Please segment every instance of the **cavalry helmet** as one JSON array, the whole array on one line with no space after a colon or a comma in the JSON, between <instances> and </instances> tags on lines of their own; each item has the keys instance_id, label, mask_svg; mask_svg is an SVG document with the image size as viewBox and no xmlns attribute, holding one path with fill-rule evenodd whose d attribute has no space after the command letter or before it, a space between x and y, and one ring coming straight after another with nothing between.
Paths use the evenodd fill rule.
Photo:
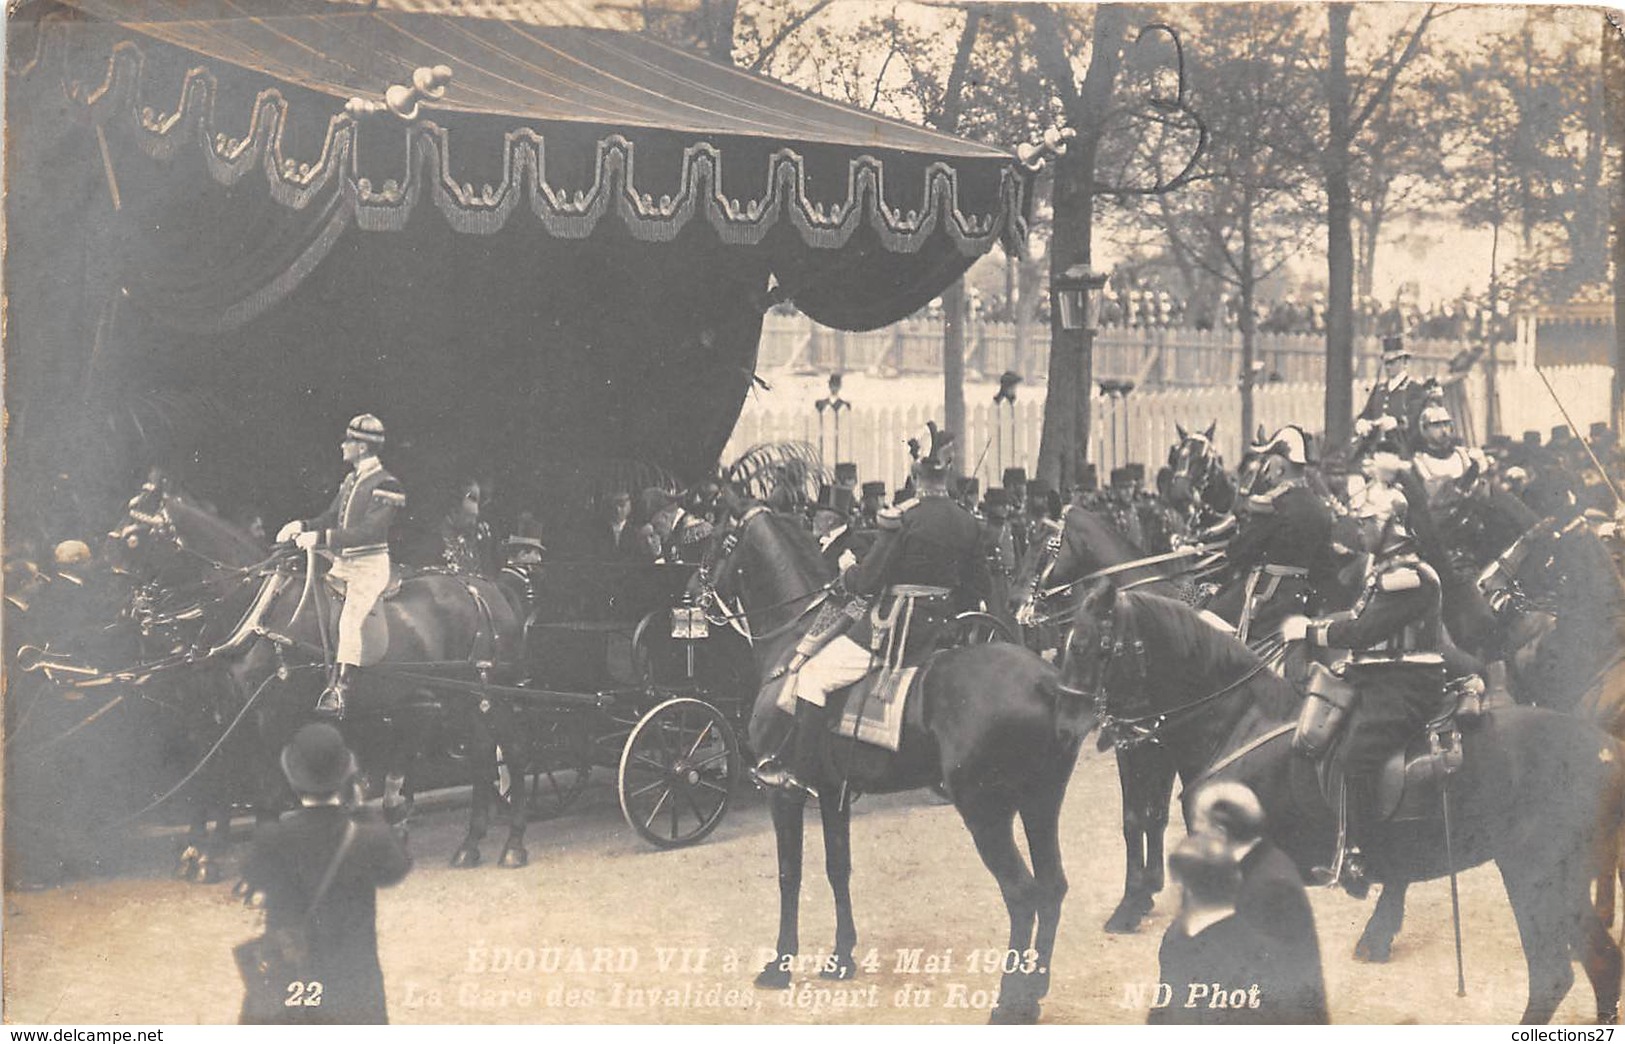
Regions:
<instances>
[{"instance_id":1,"label":"cavalry helmet","mask_svg":"<svg viewBox=\"0 0 1625 1044\"><path fill-rule=\"evenodd\" d=\"M346 431L346 438L375 445L382 445L385 441L385 429L383 423L373 414L360 414L349 420Z\"/></svg>"}]
</instances>

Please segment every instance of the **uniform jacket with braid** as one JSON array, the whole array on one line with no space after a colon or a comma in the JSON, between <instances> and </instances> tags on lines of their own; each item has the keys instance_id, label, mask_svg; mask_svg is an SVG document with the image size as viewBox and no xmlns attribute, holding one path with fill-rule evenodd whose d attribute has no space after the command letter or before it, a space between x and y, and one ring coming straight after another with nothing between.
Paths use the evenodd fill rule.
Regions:
<instances>
[{"instance_id":1,"label":"uniform jacket with braid","mask_svg":"<svg viewBox=\"0 0 1625 1044\"><path fill-rule=\"evenodd\" d=\"M406 494L398 480L381 466L364 469L353 469L345 478L333 502L323 514L307 522L305 528L321 533L319 545L347 557L387 551L390 528L397 514L405 506Z\"/></svg>"}]
</instances>

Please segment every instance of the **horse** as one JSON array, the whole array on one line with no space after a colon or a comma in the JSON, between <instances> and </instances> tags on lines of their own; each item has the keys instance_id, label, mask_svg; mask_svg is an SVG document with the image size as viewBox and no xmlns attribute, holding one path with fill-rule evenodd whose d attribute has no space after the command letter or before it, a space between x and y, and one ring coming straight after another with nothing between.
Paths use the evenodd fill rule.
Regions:
<instances>
[{"instance_id":1,"label":"horse","mask_svg":"<svg viewBox=\"0 0 1625 1044\"><path fill-rule=\"evenodd\" d=\"M1236 480L1229 474L1213 441L1217 422L1204 431L1190 432L1176 424L1177 441L1169 450L1168 463L1170 474L1165 495L1170 505L1183 516L1186 534L1197 533L1224 520L1233 512L1238 492Z\"/></svg>"},{"instance_id":2,"label":"horse","mask_svg":"<svg viewBox=\"0 0 1625 1044\"><path fill-rule=\"evenodd\" d=\"M140 570L161 606L184 602L183 615L198 620L199 634L190 659L220 672L236 722L250 713L259 788L256 815L262 821L273 818L287 797L274 757L296 728L307 719L325 679L327 637L321 610L338 608L310 589L315 579L299 572L286 552L264 557L264 547L249 535L165 483L149 482L132 502L127 521L111 536L132 570ZM515 702L485 686L510 681L521 660L522 621L528 611L515 587L480 578L426 572L406 579L379 608L393 619L386 658L363 672L345 727L354 746L382 737L385 767L384 808L390 821L404 829L413 809L409 778L437 719L447 706L469 733L468 764L473 793L469 828L451 860L456 867L478 866L493 800L504 806L509 833L497 863L510 869L528 864L522 791L504 798L497 790L499 750L513 778L524 779L526 744ZM468 680L434 674L450 670Z\"/></svg>"},{"instance_id":3,"label":"horse","mask_svg":"<svg viewBox=\"0 0 1625 1044\"><path fill-rule=\"evenodd\" d=\"M1193 560L1179 559L1143 564L1144 555L1103 517L1078 505L1067 507L1060 519L1047 522L1048 539L1031 543L1011 585L1011 610L1018 620L1032 622L1024 632L1032 636L1045 634L1043 603L1057 601L1057 595L1045 593L1053 586L1058 594L1070 591L1082 577L1111 568L1118 583L1173 594L1175 576ZM1159 748L1151 746L1117 753L1118 776L1123 797L1122 828L1125 845L1124 894L1103 927L1115 935L1135 932L1165 884L1164 843L1175 773L1172 765ZM1060 637L1051 638L1049 648L1059 647Z\"/></svg>"},{"instance_id":4,"label":"horse","mask_svg":"<svg viewBox=\"0 0 1625 1044\"><path fill-rule=\"evenodd\" d=\"M991 1023L1035 1022L1049 985L1052 956L1066 885L1059 844L1059 811L1080 745L1053 668L1027 649L1008 643L961 645L931 657L909 705L899 748L894 754L830 734L823 769L809 782L819 791L827 869L836 907L835 949L820 974L842 980L857 973L853 953L857 938L851 903L850 794L896 792L942 784L971 834L980 857L998 882L1010 918L1008 959ZM737 599L743 611L730 619L751 632L762 686L747 728L752 750L771 751L786 731L790 717L775 706L778 683L769 673L790 654L827 598L837 576L812 537L792 519L758 503L744 508L732 524L718 530L689 591L713 610ZM755 979L758 988L788 988L798 949L798 914L802 867L804 798L775 790L770 803L779 864L780 914L775 956ZM1032 867L1030 873L1012 835L1017 814L1024 825Z\"/></svg>"},{"instance_id":5,"label":"horse","mask_svg":"<svg viewBox=\"0 0 1625 1044\"><path fill-rule=\"evenodd\" d=\"M1574 716L1519 705L1488 712L1462 732L1463 762L1449 782L1452 866L1433 822L1399 821L1375 824L1365 847L1372 872L1384 886L1431 879L1492 860L1497 864L1517 921L1528 968L1529 992L1521 1023L1547 1022L1572 985L1571 952L1579 955L1595 995L1600 1022L1615 1020L1620 992L1621 955L1589 899L1588 880L1617 841L1625 804L1625 745ZM1251 786L1266 810L1271 838L1306 872L1330 855L1337 835L1336 814L1322 795L1314 764L1290 743L1301 702L1293 685L1265 669L1265 661L1237 640L1205 625L1189 606L1153 595L1120 591L1106 578L1081 590L1067 642L1063 675L1068 688L1091 694L1098 726L1118 744L1154 740L1169 752L1192 795L1201 782L1225 777Z\"/></svg>"}]
</instances>

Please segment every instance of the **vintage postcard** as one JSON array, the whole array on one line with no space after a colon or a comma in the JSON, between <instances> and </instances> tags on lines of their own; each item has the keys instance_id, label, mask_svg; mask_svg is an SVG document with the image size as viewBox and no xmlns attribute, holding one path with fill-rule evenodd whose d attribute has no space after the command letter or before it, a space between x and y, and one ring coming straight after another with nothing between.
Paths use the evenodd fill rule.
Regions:
<instances>
[{"instance_id":1,"label":"vintage postcard","mask_svg":"<svg viewBox=\"0 0 1625 1044\"><path fill-rule=\"evenodd\" d=\"M4 1020L18 1028L243 1024L1600 1024L1619 1015L1621 832L1625 819L1625 456L1620 447L1625 40L1617 13L1591 7L1376 3L1111 5L891 0L24 0L7 4L4 145Z\"/></svg>"}]
</instances>

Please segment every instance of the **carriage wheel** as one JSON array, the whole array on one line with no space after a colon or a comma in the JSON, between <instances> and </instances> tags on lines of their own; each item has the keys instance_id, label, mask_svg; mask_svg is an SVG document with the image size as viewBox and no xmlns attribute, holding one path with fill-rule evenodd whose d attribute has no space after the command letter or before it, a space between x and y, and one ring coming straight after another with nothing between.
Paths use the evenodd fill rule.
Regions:
<instances>
[{"instance_id":1,"label":"carriage wheel","mask_svg":"<svg viewBox=\"0 0 1625 1044\"><path fill-rule=\"evenodd\" d=\"M720 710L703 700L684 697L667 700L646 713L628 737L620 759L618 785L621 808L628 823L649 842L663 848L679 847L702 840L717 826L726 811L741 770L740 746L734 731Z\"/></svg>"},{"instance_id":2,"label":"carriage wheel","mask_svg":"<svg viewBox=\"0 0 1625 1044\"><path fill-rule=\"evenodd\" d=\"M592 768L592 747L580 723L567 720L552 720L542 724L533 747L530 765L530 787L526 814L533 819L550 819L562 814L577 800L585 789Z\"/></svg>"},{"instance_id":3,"label":"carriage wheel","mask_svg":"<svg viewBox=\"0 0 1625 1044\"><path fill-rule=\"evenodd\" d=\"M977 611L968 611L956 615L955 622L959 628L960 644L983 644L997 642L1017 642L1017 637L1005 622L988 613Z\"/></svg>"}]
</instances>

